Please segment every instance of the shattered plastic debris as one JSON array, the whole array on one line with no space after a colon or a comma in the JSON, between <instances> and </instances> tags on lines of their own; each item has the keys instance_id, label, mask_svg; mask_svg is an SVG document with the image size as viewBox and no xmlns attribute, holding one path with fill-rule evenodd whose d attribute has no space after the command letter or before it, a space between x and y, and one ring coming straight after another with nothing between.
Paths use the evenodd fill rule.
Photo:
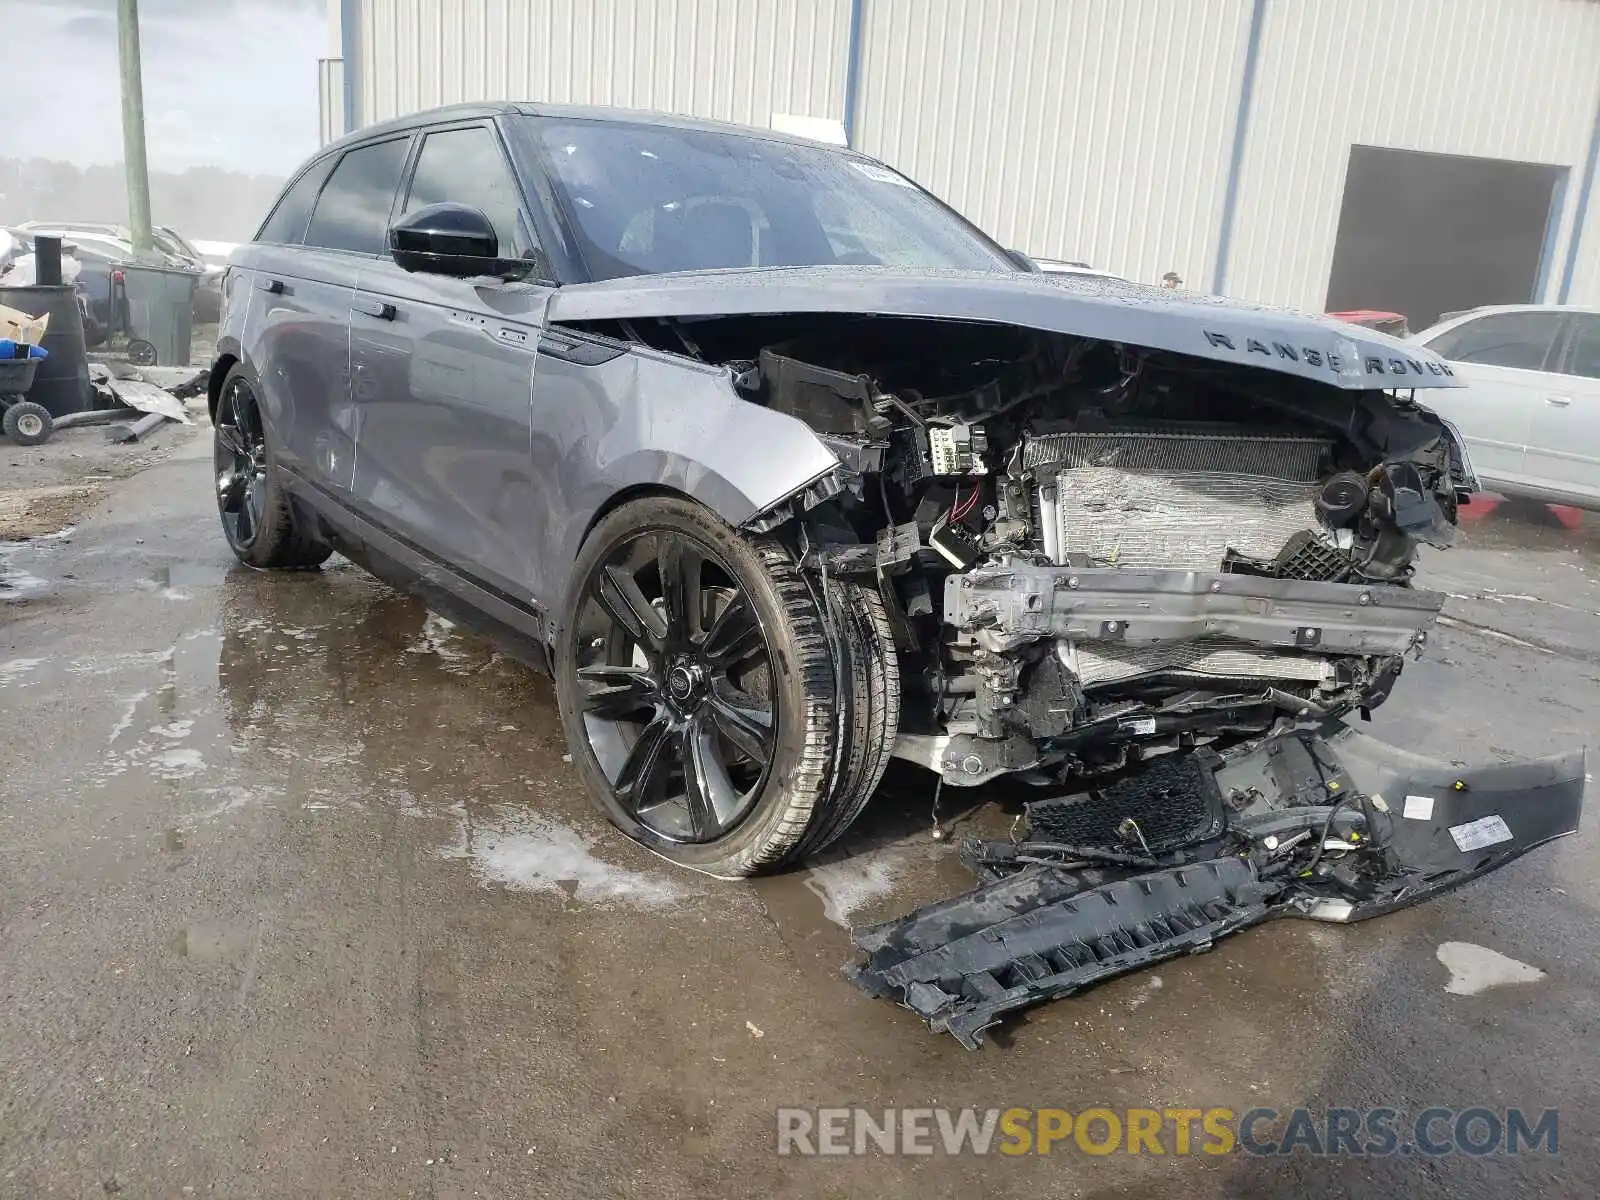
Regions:
<instances>
[{"instance_id":1,"label":"shattered plastic debris","mask_svg":"<svg viewBox=\"0 0 1600 1200\"><path fill-rule=\"evenodd\" d=\"M982 1045L984 1031L1015 1011L1178 955L1207 950L1221 937L1277 917L1356 922L1414 904L1487 872L1577 828L1587 775L1583 750L1539 760L1465 769L1386 746L1337 720L1317 730L1289 730L1223 755L1197 751L1190 760L1205 764L1207 801L1192 806L1209 814L1218 796L1225 798L1224 828L1191 821L1196 834L1162 843L1134 829L1139 844L1065 844L1058 841L968 842L962 855L986 882L962 895L932 904L896 920L854 932L853 941L868 958L845 968L846 975L871 996L894 999L971 1050ZM1438 957L1453 973L1446 990L1467 995L1500 983L1533 982L1544 973L1481 947L1446 942ZM1088 837L1127 824L1098 809L1149 799L1120 785L1071 800L1071 823L1057 822L1056 836ZM1429 819L1404 819L1377 797L1434 796ZM1492 821L1497 831L1494 841L1462 839L1459 830ZM1046 800L1028 807L1061 818L1060 806Z\"/></svg>"}]
</instances>

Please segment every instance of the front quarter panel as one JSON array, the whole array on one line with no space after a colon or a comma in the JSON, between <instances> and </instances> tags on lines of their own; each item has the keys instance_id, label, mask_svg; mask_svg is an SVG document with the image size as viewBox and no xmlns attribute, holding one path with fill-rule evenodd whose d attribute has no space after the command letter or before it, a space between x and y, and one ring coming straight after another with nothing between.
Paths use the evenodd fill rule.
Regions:
<instances>
[{"instance_id":1,"label":"front quarter panel","mask_svg":"<svg viewBox=\"0 0 1600 1200\"><path fill-rule=\"evenodd\" d=\"M564 351L565 334L547 334L536 366L532 473L535 479L536 599L557 612L569 585L569 571L588 528L621 496L642 488L682 493L701 503L735 527L835 468L838 460L803 422L740 398L727 369L636 347L599 365L587 365Z\"/></svg>"}]
</instances>

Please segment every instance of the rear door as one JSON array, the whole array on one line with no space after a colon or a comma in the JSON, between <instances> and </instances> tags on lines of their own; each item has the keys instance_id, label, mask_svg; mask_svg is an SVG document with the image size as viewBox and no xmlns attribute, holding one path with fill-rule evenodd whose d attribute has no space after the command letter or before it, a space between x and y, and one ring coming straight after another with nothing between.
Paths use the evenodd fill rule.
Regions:
<instances>
[{"instance_id":1,"label":"rear door","mask_svg":"<svg viewBox=\"0 0 1600 1200\"><path fill-rule=\"evenodd\" d=\"M354 394L361 432L354 486L357 503L375 520L435 556L524 601L530 594L530 524L534 520L530 455L532 388L537 342L551 288L541 283L514 283L407 272L385 258L363 264L351 315ZM494 222L503 258L532 257L536 245L517 182L493 122L479 120L426 130L395 216L446 200L478 207Z\"/></svg>"},{"instance_id":2,"label":"rear door","mask_svg":"<svg viewBox=\"0 0 1600 1200\"><path fill-rule=\"evenodd\" d=\"M1558 373L1547 376L1535 411L1526 462L1527 475L1547 482L1550 489L1590 500L1600 499L1600 313L1573 313L1568 316L1569 325Z\"/></svg>"},{"instance_id":3,"label":"rear door","mask_svg":"<svg viewBox=\"0 0 1600 1200\"><path fill-rule=\"evenodd\" d=\"M1516 484L1526 482L1525 456L1536 409L1542 403L1563 319L1560 312L1533 310L1485 314L1467 319L1427 341L1427 346L1451 362L1471 387L1430 393L1427 405L1456 423L1468 444L1475 467L1485 480Z\"/></svg>"},{"instance_id":4,"label":"rear door","mask_svg":"<svg viewBox=\"0 0 1600 1200\"><path fill-rule=\"evenodd\" d=\"M325 180L302 178L269 220L251 260L251 312L246 324L263 408L285 465L345 499L349 496L353 475L357 432L349 385L349 315L360 265L380 248L408 150L409 135L351 148L324 169ZM295 194L303 184L318 185L312 205L304 210ZM293 200L278 232L272 233L282 211ZM268 234L294 241L268 241Z\"/></svg>"}]
</instances>

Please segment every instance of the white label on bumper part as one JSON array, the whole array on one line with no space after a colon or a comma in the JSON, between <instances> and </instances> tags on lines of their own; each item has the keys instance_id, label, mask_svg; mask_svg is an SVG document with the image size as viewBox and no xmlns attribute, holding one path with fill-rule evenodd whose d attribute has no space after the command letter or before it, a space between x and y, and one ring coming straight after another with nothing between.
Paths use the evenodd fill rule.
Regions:
<instances>
[{"instance_id":1,"label":"white label on bumper part","mask_svg":"<svg viewBox=\"0 0 1600 1200\"><path fill-rule=\"evenodd\" d=\"M1155 717L1124 720L1119 723L1121 729L1135 735L1150 735L1156 732L1157 723Z\"/></svg>"},{"instance_id":2,"label":"white label on bumper part","mask_svg":"<svg viewBox=\"0 0 1600 1200\"><path fill-rule=\"evenodd\" d=\"M1449 831L1459 850L1463 853L1511 840L1513 835L1500 815L1495 814L1467 823L1450 827Z\"/></svg>"},{"instance_id":3,"label":"white label on bumper part","mask_svg":"<svg viewBox=\"0 0 1600 1200\"><path fill-rule=\"evenodd\" d=\"M1427 821L1432 819L1434 798L1430 796L1414 795L1406 795L1403 812L1404 818Z\"/></svg>"}]
</instances>

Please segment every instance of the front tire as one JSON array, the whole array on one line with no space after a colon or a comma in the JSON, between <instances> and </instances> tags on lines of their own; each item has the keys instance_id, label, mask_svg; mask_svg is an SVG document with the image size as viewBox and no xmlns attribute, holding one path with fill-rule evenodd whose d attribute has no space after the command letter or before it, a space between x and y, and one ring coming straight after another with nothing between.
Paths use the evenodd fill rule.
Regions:
<instances>
[{"instance_id":1,"label":"front tire","mask_svg":"<svg viewBox=\"0 0 1600 1200\"><path fill-rule=\"evenodd\" d=\"M901 696L898 658L888 614L882 597L874 587L843 580L827 580L823 591L838 639L834 651L842 684L840 695L845 735L835 781L826 808L818 813L795 855L807 858L827 848L851 826L874 795L889 763L899 724Z\"/></svg>"},{"instance_id":2,"label":"front tire","mask_svg":"<svg viewBox=\"0 0 1600 1200\"><path fill-rule=\"evenodd\" d=\"M748 540L697 504L674 498L651 498L624 504L599 523L580 551L556 649L557 694L562 720L584 785L608 819L646 848L683 866L723 878L743 877L782 864L829 806L838 735L834 663L819 605L785 549L773 542Z\"/></svg>"},{"instance_id":3,"label":"front tire","mask_svg":"<svg viewBox=\"0 0 1600 1200\"><path fill-rule=\"evenodd\" d=\"M317 567L331 555L333 549L302 522L291 504L275 466L254 389L242 367L235 365L223 383L214 419L214 479L222 527L229 546L243 564L262 569L298 570Z\"/></svg>"}]
</instances>

